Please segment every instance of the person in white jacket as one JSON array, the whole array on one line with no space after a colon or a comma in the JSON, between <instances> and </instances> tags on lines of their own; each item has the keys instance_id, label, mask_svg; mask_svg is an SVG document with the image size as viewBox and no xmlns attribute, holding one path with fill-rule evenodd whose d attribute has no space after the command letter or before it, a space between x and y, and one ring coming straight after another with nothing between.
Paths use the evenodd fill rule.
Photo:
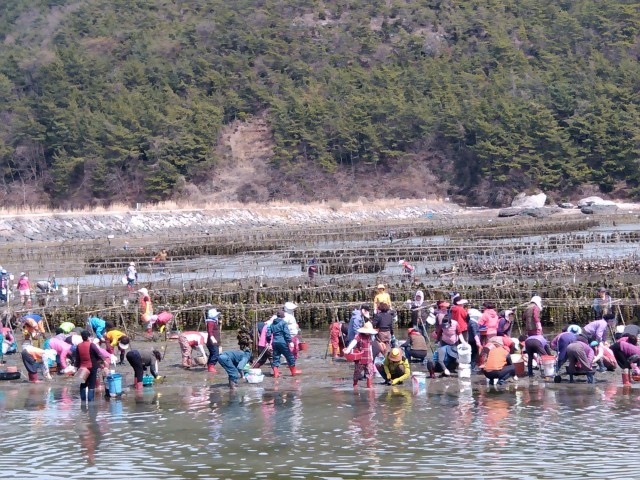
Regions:
<instances>
[{"instance_id":1,"label":"person in white jacket","mask_svg":"<svg viewBox=\"0 0 640 480\"><path fill-rule=\"evenodd\" d=\"M292 352L295 359L297 359L299 350L298 348L299 342L298 333L299 335L299 327L296 319L294 315L294 312L297 307L296 303L290 302L286 302L284 306L284 311L285 313L284 320L287 325L292 339L293 347ZM274 314L270 319L271 323L277 317Z\"/></svg>"}]
</instances>

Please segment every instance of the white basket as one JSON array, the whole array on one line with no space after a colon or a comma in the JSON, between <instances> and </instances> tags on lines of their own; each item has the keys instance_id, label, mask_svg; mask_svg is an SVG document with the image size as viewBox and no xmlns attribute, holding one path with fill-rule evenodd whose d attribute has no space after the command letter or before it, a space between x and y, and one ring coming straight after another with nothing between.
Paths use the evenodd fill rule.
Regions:
<instances>
[{"instance_id":1,"label":"white basket","mask_svg":"<svg viewBox=\"0 0 640 480\"><path fill-rule=\"evenodd\" d=\"M261 383L264 379L264 374L256 375L249 374L248 376L247 374L247 379L248 383L254 384Z\"/></svg>"}]
</instances>

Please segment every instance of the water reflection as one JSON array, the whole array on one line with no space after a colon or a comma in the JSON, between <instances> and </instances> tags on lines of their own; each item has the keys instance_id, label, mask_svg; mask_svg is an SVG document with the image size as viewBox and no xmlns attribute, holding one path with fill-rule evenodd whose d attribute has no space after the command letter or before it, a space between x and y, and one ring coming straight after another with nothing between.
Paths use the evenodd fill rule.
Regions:
<instances>
[{"instance_id":1,"label":"water reflection","mask_svg":"<svg viewBox=\"0 0 640 480\"><path fill-rule=\"evenodd\" d=\"M625 453L640 446L638 439L613 426L623 421L636 423L639 391L608 385L561 385L538 383L501 387L433 382L426 393L414 396L409 388L379 386L354 392L349 388L307 388L283 382L275 387L240 388L235 395L222 388L203 386L156 390L150 389L115 400L96 399L93 405L82 407L74 387L51 388L29 384L0 389L0 408L3 420L0 426L5 451L12 454L0 456L0 468L5 476L20 478L37 477L54 466L68 478L86 478L87 473L108 471L110 478L130 477L132 471L139 478L273 478L279 476L329 478L463 477L468 478L581 478L592 465L605 475L633 478L635 472ZM577 432L598 432L598 456L575 441ZM42 453L34 456L33 444L42 445Z\"/></svg>"}]
</instances>

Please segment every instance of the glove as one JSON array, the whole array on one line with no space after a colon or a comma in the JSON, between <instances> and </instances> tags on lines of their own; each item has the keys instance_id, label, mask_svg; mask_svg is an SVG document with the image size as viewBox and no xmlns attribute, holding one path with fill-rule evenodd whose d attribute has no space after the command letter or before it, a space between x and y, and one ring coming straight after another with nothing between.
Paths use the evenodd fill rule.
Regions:
<instances>
[{"instance_id":1,"label":"glove","mask_svg":"<svg viewBox=\"0 0 640 480\"><path fill-rule=\"evenodd\" d=\"M348 348L343 350L343 354L350 354L351 352L352 351Z\"/></svg>"},{"instance_id":2,"label":"glove","mask_svg":"<svg viewBox=\"0 0 640 480\"><path fill-rule=\"evenodd\" d=\"M52 380L52 377L48 372L45 377L47 380Z\"/></svg>"},{"instance_id":3,"label":"glove","mask_svg":"<svg viewBox=\"0 0 640 480\"><path fill-rule=\"evenodd\" d=\"M292 351L294 348L294 343L292 342L289 343L289 347Z\"/></svg>"},{"instance_id":4,"label":"glove","mask_svg":"<svg viewBox=\"0 0 640 480\"><path fill-rule=\"evenodd\" d=\"M110 360L112 365L116 365L118 362L118 360L116 356L115 355L111 355L111 356Z\"/></svg>"}]
</instances>

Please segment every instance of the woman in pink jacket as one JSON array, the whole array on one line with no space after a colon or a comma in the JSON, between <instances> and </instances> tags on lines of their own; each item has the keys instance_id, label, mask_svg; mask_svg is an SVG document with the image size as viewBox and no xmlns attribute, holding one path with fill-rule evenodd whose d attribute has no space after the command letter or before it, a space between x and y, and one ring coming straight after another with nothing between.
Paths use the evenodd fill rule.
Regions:
<instances>
[{"instance_id":1,"label":"woman in pink jacket","mask_svg":"<svg viewBox=\"0 0 640 480\"><path fill-rule=\"evenodd\" d=\"M72 357L72 346L68 343L61 339L57 337L52 337L49 341L49 348L55 350L60 360L59 359L60 366L62 370L61 373L67 373L69 366L67 362L67 357Z\"/></svg>"},{"instance_id":2,"label":"woman in pink jacket","mask_svg":"<svg viewBox=\"0 0 640 480\"><path fill-rule=\"evenodd\" d=\"M497 331L499 324L500 319L495 309L495 304L492 302L485 302L483 305L484 309L482 315L478 321L479 326L487 328L485 329L487 330L481 329L481 332L486 335L483 340L483 344L486 343L486 339L490 338L497 335Z\"/></svg>"}]
</instances>

